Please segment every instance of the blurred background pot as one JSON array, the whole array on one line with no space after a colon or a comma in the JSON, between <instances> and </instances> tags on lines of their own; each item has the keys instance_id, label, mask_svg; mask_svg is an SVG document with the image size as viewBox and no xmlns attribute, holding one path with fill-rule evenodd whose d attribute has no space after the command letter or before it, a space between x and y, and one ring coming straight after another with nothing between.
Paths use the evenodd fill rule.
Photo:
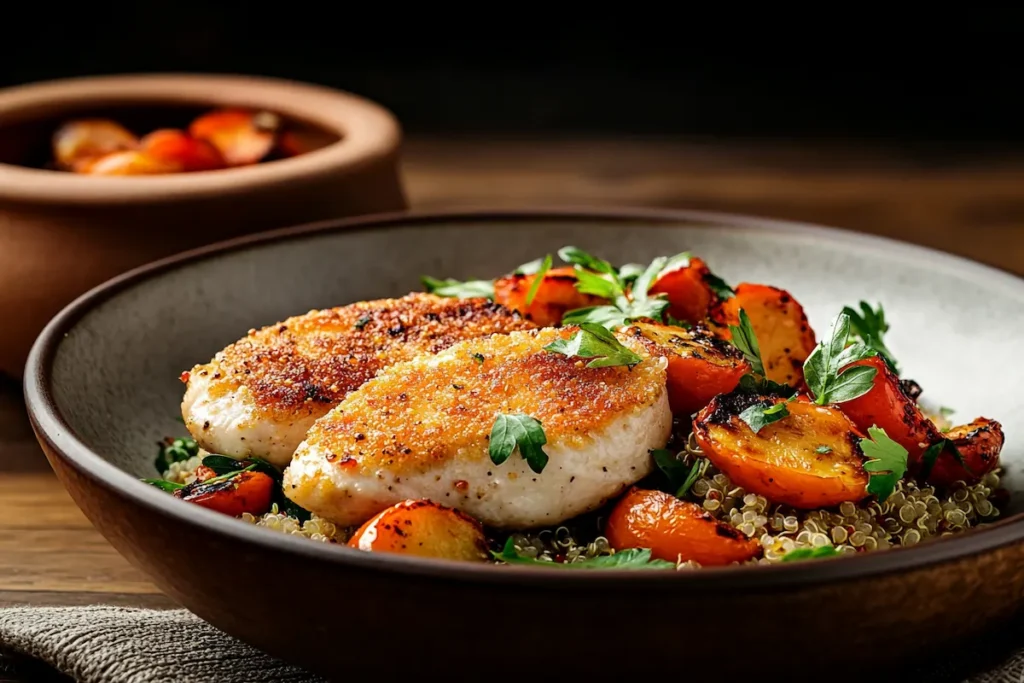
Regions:
<instances>
[{"instance_id":1,"label":"blurred background pot","mask_svg":"<svg viewBox=\"0 0 1024 683\"><path fill-rule=\"evenodd\" d=\"M0 372L20 378L30 345L45 323L65 304L94 285L135 266L186 249L246 233L323 219L406 209L406 202L397 171L400 127L389 111L361 97L318 86L257 77L159 74L69 79L0 90L0 361ZM65 120L109 116L139 135L162 127L184 127L194 116L220 106L272 111L305 135L313 149L295 157L215 171L145 176L91 176L46 169L52 134Z\"/></svg>"}]
</instances>

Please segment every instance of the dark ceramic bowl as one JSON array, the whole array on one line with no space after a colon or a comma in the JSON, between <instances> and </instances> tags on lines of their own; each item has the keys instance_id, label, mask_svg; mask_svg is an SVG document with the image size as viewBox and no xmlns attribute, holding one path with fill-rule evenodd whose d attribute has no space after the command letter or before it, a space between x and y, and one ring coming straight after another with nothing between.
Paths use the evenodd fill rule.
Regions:
<instances>
[{"instance_id":1,"label":"dark ceramic bowl","mask_svg":"<svg viewBox=\"0 0 1024 683\"><path fill-rule=\"evenodd\" d=\"M576 244L624 263L689 249L701 254L727 281L769 282L787 288L805 304L813 325L822 326L844 305L863 299L883 301L891 321L890 346L935 402L956 406L960 416L989 415L1003 421L1008 435L1005 454L1010 488L1019 486L1024 454L1018 426L1024 413L1023 368L1014 359L1024 318L1024 283L1015 277L949 255L874 237L775 221L700 213L631 211L619 213L519 213L381 217L312 226L247 238L166 260L122 276L80 298L51 321L34 347L26 371L26 395L34 427L53 467L80 507L115 547L186 608L231 634L286 659L339 678L367 669L385 675L444 672L447 678L528 678L532 672L611 676L661 671L685 676L758 674L758 680L862 677L894 658L913 657L1014 614L1024 594L1024 517L1016 515L983 530L910 548L815 562L681 572L587 572L466 564L367 553L281 535L174 499L137 479L152 475L153 444L165 435L179 433L180 373L253 328L308 310L416 290L420 274L487 278L566 244ZM1024 509L1020 495L1012 496L1011 511Z\"/></svg>"}]
</instances>

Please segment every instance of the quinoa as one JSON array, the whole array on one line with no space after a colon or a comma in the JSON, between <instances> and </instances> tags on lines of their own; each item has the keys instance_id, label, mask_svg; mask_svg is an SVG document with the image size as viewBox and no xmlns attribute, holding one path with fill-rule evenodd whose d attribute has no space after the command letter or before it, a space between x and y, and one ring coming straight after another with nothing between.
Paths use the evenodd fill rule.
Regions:
<instances>
[{"instance_id":1,"label":"quinoa","mask_svg":"<svg viewBox=\"0 0 1024 683\"><path fill-rule=\"evenodd\" d=\"M953 535L995 520L1000 513L992 501L1000 485L999 469L989 473L973 486L960 481L944 493L907 479L899 481L894 492L884 501L844 502L836 509L799 510L783 505L771 504L762 496L746 492L742 487L733 486L728 477L709 464L705 474L694 482L686 498L700 505L715 518L731 525L749 537L758 539L764 551L763 556L750 563L771 564L781 561L793 549L832 546L841 554L915 545L926 540ZM686 445L683 460L685 464L691 464L703 456L691 433ZM679 567L693 568L700 567L696 562L686 562Z\"/></svg>"},{"instance_id":2,"label":"quinoa","mask_svg":"<svg viewBox=\"0 0 1024 683\"><path fill-rule=\"evenodd\" d=\"M242 520L255 525L283 533L302 536L311 540L328 543L345 543L351 534L351 530L337 527L334 523L313 514L310 519L302 522L295 518L280 512L275 502L270 511L258 517L248 513L243 513Z\"/></svg>"},{"instance_id":3,"label":"quinoa","mask_svg":"<svg viewBox=\"0 0 1024 683\"><path fill-rule=\"evenodd\" d=\"M188 460L171 463L170 467L162 473L162 479L175 483L187 485L195 481L196 475L196 471L202 463L202 459L209 455L205 450L200 449L197 455L190 458Z\"/></svg>"}]
</instances>

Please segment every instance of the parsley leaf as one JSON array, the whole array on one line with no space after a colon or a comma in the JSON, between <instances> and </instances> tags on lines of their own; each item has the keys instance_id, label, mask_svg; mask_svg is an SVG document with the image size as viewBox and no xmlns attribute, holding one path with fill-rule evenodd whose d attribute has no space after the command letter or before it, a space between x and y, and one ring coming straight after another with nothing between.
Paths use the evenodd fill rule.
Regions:
<instances>
[{"instance_id":1,"label":"parsley leaf","mask_svg":"<svg viewBox=\"0 0 1024 683\"><path fill-rule=\"evenodd\" d=\"M572 357L593 358L585 367L592 368L619 366L632 367L641 362L642 358L619 342L617 338L605 327L592 323L581 323L577 332L567 340L559 339L545 346L544 350Z\"/></svg>"},{"instance_id":2,"label":"parsley leaf","mask_svg":"<svg viewBox=\"0 0 1024 683\"><path fill-rule=\"evenodd\" d=\"M481 364L485 362L485 357L483 354L476 352L478 353L473 353L472 356L476 362L480 363Z\"/></svg>"},{"instance_id":3,"label":"parsley leaf","mask_svg":"<svg viewBox=\"0 0 1024 683\"><path fill-rule=\"evenodd\" d=\"M506 461L517 448L533 472L541 474L548 461L548 456L543 449L543 445L547 443L546 437L540 422L531 416L523 414L505 414L499 413L494 422L489 441L489 456L494 464L500 465Z\"/></svg>"},{"instance_id":4,"label":"parsley leaf","mask_svg":"<svg viewBox=\"0 0 1024 683\"><path fill-rule=\"evenodd\" d=\"M141 481L156 487L166 492L173 492L184 487L185 485L161 479L142 479Z\"/></svg>"},{"instance_id":5,"label":"parsley leaf","mask_svg":"<svg viewBox=\"0 0 1024 683\"><path fill-rule=\"evenodd\" d=\"M169 437L159 444L159 450L154 464L157 471L162 473L168 470L173 463L186 461L198 454L199 448L198 443L190 437L173 438Z\"/></svg>"},{"instance_id":6,"label":"parsley leaf","mask_svg":"<svg viewBox=\"0 0 1024 683\"><path fill-rule=\"evenodd\" d=\"M948 449L952 455L965 470L971 473L972 471L963 457L954 441L947 439L943 439L938 442L931 445L924 452L921 459L921 467L918 477L923 480L928 478L938 458L944 450Z\"/></svg>"},{"instance_id":7,"label":"parsley leaf","mask_svg":"<svg viewBox=\"0 0 1024 683\"><path fill-rule=\"evenodd\" d=\"M206 466L219 475L239 471L244 467L252 466L256 470L264 473L276 480L280 480L282 475L280 470L270 463L260 458L252 456L238 459L216 454L212 454L203 458L202 465Z\"/></svg>"},{"instance_id":8,"label":"parsley leaf","mask_svg":"<svg viewBox=\"0 0 1024 683\"><path fill-rule=\"evenodd\" d=\"M632 289L631 294L634 301L643 301L647 300L649 290L656 279L664 269L669 259L665 257L657 257L652 262L636 280Z\"/></svg>"},{"instance_id":9,"label":"parsley leaf","mask_svg":"<svg viewBox=\"0 0 1024 683\"><path fill-rule=\"evenodd\" d=\"M464 299L481 297L493 299L495 295L493 281L473 280L462 282L450 278L442 280L427 276L421 276L421 282L427 292L443 297Z\"/></svg>"},{"instance_id":10,"label":"parsley leaf","mask_svg":"<svg viewBox=\"0 0 1024 683\"><path fill-rule=\"evenodd\" d=\"M567 312L562 318L561 325L580 325L586 323L598 324L610 329L614 329L626 324L627 320L626 314L616 306L602 305L575 309Z\"/></svg>"},{"instance_id":11,"label":"parsley leaf","mask_svg":"<svg viewBox=\"0 0 1024 683\"><path fill-rule=\"evenodd\" d=\"M542 265L545 260L544 258L539 258L523 264L516 268L513 272L514 275L531 275L536 273L540 270Z\"/></svg>"},{"instance_id":12,"label":"parsley leaf","mask_svg":"<svg viewBox=\"0 0 1024 683\"><path fill-rule=\"evenodd\" d=\"M705 474L705 473L711 462L706 458L699 458L694 462L689 471L686 478L675 493L676 497L681 498L685 496L696 481Z\"/></svg>"},{"instance_id":13,"label":"parsley leaf","mask_svg":"<svg viewBox=\"0 0 1024 683\"><path fill-rule=\"evenodd\" d=\"M876 355L875 351L859 341L847 347L850 334L850 317L842 313L832 321L827 339L823 339L805 360L804 367L805 381L817 404L821 405L852 400L870 391L877 369L864 366L847 368L850 363Z\"/></svg>"},{"instance_id":14,"label":"parsley leaf","mask_svg":"<svg viewBox=\"0 0 1024 683\"><path fill-rule=\"evenodd\" d=\"M735 294L734 289L727 284L722 278L709 272L704 275L703 280L721 300L732 298Z\"/></svg>"},{"instance_id":15,"label":"parsley leaf","mask_svg":"<svg viewBox=\"0 0 1024 683\"><path fill-rule=\"evenodd\" d=\"M761 357L758 340L749 318L745 310L739 309L739 326L728 325L731 335L731 344L740 350L756 375L765 376L765 370Z\"/></svg>"},{"instance_id":16,"label":"parsley leaf","mask_svg":"<svg viewBox=\"0 0 1024 683\"><path fill-rule=\"evenodd\" d=\"M816 453L821 454L827 454L832 452L832 448L826 445L819 445L815 450Z\"/></svg>"},{"instance_id":17,"label":"parsley leaf","mask_svg":"<svg viewBox=\"0 0 1024 683\"><path fill-rule=\"evenodd\" d=\"M862 467L871 475L867 488L868 493L876 495L879 502L885 501L893 492L897 483L906 474L908 459L908 451L889 437L883 429L874 426L868 429L868 438L861 439L860 444L862 450L867 459Z\"/></svg>"},{"instance_id":18,"label":"parsley leaf","mask_svg":"<svg viewBox=\"0 0 1024 683\"><path fill-rule=\"evenodd\" d=\"M608 262L595 257L584 251L574 246L565 246L558 250L559 257L565 262L588 270L613 276L618 280L619 276L615 268Z\"/></svg>"},{"instance_id":19,"label":"parsley leaf","mask_svg":"<svg viewBox=\"0 0 1024 683\"><path fill-rule=\"evenodd\" d=\"M837 556L841 554L833 546L828 545L811 548L797 548L788 552L781 561L786 562Z\"/></svg>"},{"instance_id":20,"label":"parsley leaf","mask_svg":"<svg viewBox=\"0 0 1024 683\"><path fill-rule=\"evenodd\" d=\"M797 389L787 384L781 384L762 377L757 377L749 373L741 376L737 389L742 392L763 395L771 395L780 396L784 398L789 398L797 393Z\"/></svg>"},{"instance_id":21,"label":"parsley leaf","mask_svg":"<svg viewBox=\"0 0 1024 683\"><path fill-rule=\"evenodd\" d=\"M609 299L613 299L623 295L623 290L620 284L607 276L595 273L576 266L575 271L577 280L576 289L583 294L589 294Z\"/></svg>"},{"instance_id":22,"label":"parsley leaf","mask_svg":"<svg viewBox=\"0 0 1024 683\"><path fill-rule=\"evenodd\" d=\"M544 257L543 262L535 274L533 281L526 296L525 302L528 307L532 303L543 281L546 274L550 269L552 265L552 256L549 254Z\"/></svg>"},{"instance_id":23,"label":"parsley leaf","mask_svg":"<svg viewBox=\"0 0 1024 683\"><path fill-rule=\"evenodd\" d=\"M843 312L849 317L854 333L870 348L877 352L887 363L895 373L899 372L897 364L892 354L883 341L883 335L889 330L882 304L878 304L876 311L866 301L859 301L860 312L848 306L843 308Z\"/></svg>"},{"instance_id":24,"label":"parsley leaf","mask_svg":"<svg viewBox=\"0 0 1024 683\"><path fill-rule=\"evenodd\" d=\"M645 268L643 265L632 263L621 266L618 270L619 277L623 284L629 284L633 282L644 272Z\"/></svg>"},{"instance_id":25,"label":"parsley leaf","mask_svg":"<svg viewBox=\"0 0 1024 683\"><path fill-rule=\"evenodd\" d=\"M604 555L570 563L564 563L541 560L522 555L517 551L511 538L509 537L500 553L495 552L491 553L494 558L508 564L519 564L567 569L675 569L675 563L657 559L652 559L650 549L627 549L618 551L611 555Z\"/></svg>"},{"instance_id":26,"label":"parsley leaf","mask_svg":"<svg viewBox=\"0 0 1024 683\"><path fill-rule=\"evenodd\" d=\"M779 421L789 416L788 409L785 402L770 404L760 402L749 407L740 413L739 418L748 424L755 434L759 432L766 425Z\"/></svg>"},{"instance_id":27,"label":"parsley leaf","mask_svg":"<svg viewBox=\"0 0 1024 683\"><path fill-rule=\"evenodd\" d=\"M679 458L676 453L666 449L652 449L650 453L656 465L668 481L668 483L672 490L677 490L686 480L688 476L688 472L686 466Z\"/></svg>"}]
</instances>

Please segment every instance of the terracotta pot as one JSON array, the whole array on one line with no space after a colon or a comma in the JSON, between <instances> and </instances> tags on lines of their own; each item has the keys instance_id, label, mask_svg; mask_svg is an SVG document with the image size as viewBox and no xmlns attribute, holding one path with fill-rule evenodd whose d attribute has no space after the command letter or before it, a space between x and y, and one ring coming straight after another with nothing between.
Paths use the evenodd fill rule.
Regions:
<instances>
[{"instance_id":1,"label":"terracotta pot","mask_svg":"<svg viewBox=\"0 0 1024 683\"><path fill-rule=\"evenodd\" d=\"M32 340L59 309L92 286L135 266L186 249L251 232L327 218L400 210L406 207L397 168L400 128L390 112L355 95L315 86L265 78L204 75L135 75L64 80L0 90L0 320L4 320L0 343L0 371L19 378ZM95 177L44 169L52 134L65 119L86 116L109 116L141 134L158 127L183 127L196 114L219 105L273 110L315 138L318 149L296 157L226 170L155 176Z\"/></svg>"}]
</instances>

